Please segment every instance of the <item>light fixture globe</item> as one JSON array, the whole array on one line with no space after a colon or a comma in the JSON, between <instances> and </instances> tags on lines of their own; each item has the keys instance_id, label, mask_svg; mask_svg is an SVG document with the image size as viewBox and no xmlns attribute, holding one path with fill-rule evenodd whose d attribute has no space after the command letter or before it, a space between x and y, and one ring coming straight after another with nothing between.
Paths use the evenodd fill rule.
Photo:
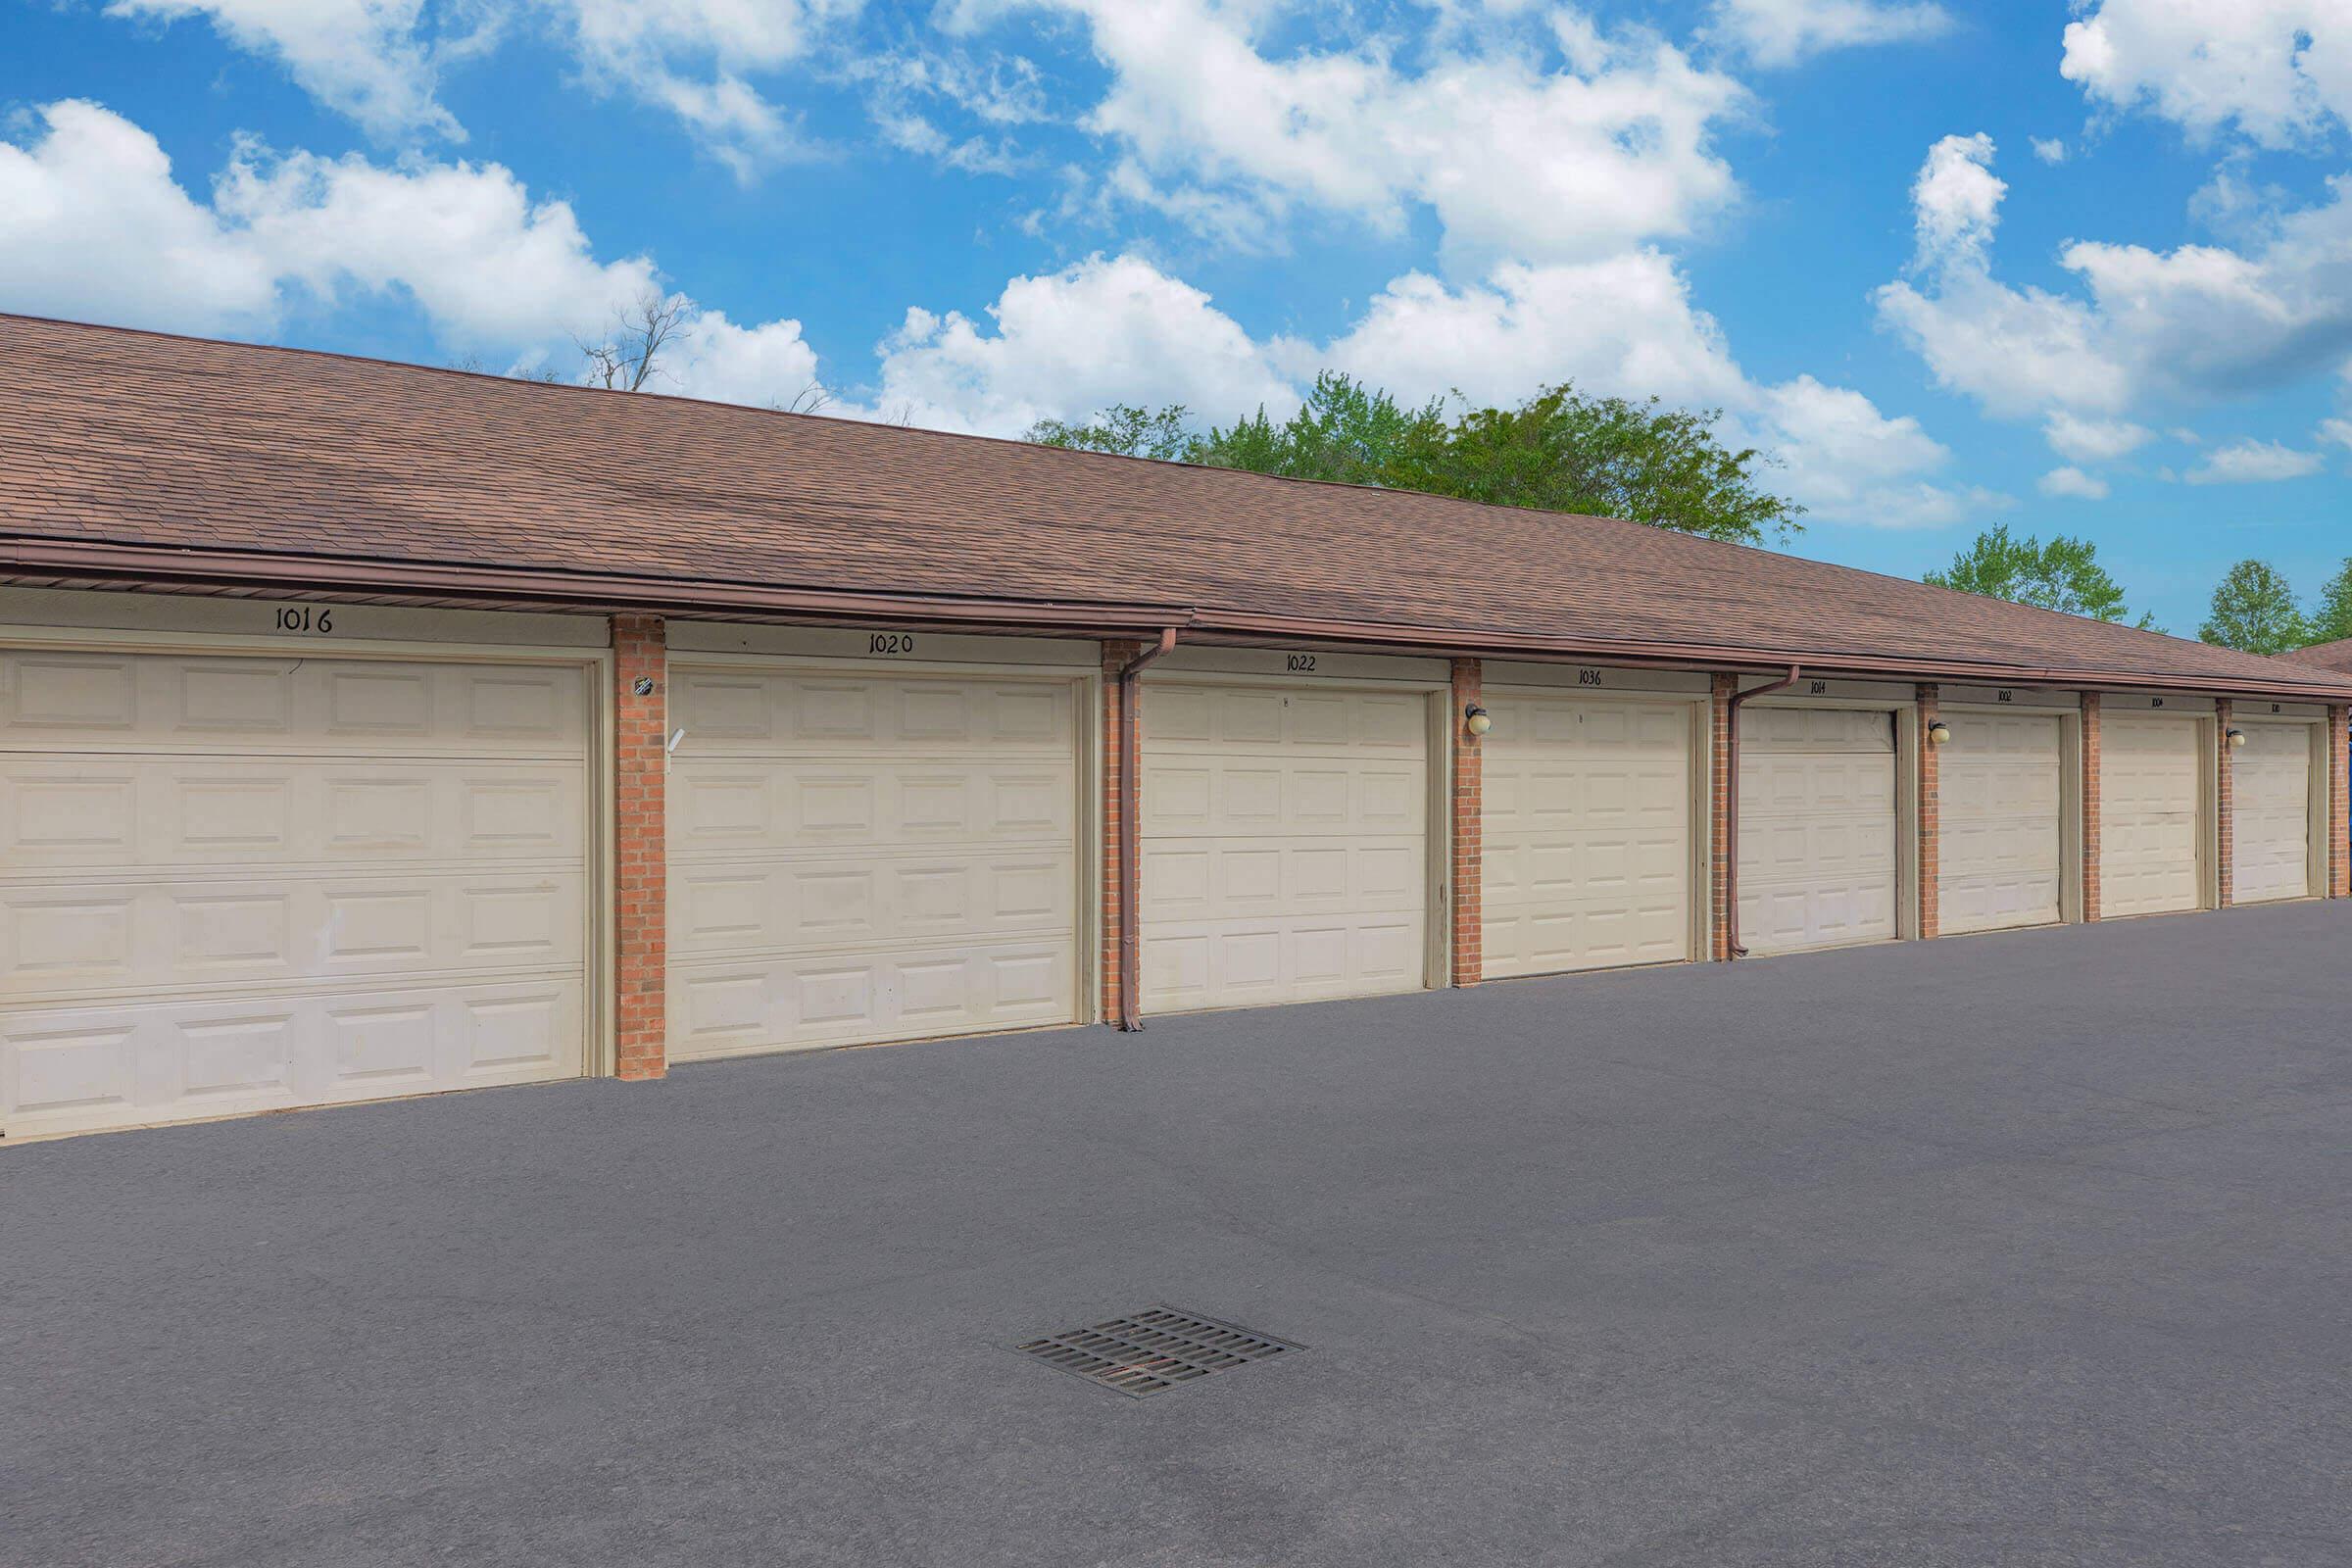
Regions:
<instances>
[{"instance_id":1,"label":"light fixture globe","mask_svg":"<svg viewBox=\"0 0 2352 1568\"><path fill-rule=\"evenodd\" d=\"M2247 744L2247 737L2242 730L2234 728L2229 728L2226 733L2227 743L2232 748L2240 748Z\"/></svg>"},{"instance_id":2,"label":"light fixture globe","mask_svg":"<svg viewBox=\"0 0 2352 1568\"><path fill-rule=\"evenodd\" d=\"M1484 736L1492 730L1493 720L1487 710L1474 703L1465 707L1465 728L1472 736Z\"/></svg>"},{"instance_id":3,"label":"light fixture globe","mask_svg":"<svg viewBox=\"0 0 2352 1568\"><path fill-rule=\"evenodd\" d=\"M1935 720L1927 727L1927 737L1932 745L1941 747L1950 741L1952 732L1948 725L1940 720Z\"/></svg>"}]
</instances>

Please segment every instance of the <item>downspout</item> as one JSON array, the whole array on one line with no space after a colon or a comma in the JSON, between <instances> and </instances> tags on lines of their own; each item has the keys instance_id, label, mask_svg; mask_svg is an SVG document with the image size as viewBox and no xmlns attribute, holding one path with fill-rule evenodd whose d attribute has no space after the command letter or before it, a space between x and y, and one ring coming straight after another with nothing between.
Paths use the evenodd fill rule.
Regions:
<instances>
[{"instance_id":1,"label":"downspout","mask_svg":"<svg viewBox=\"0 0 2352 1568\"><path fill-rule=\"evenodd\" d=\"M1179 634L1176 626L1162 627L1158 641L1122 666L1116 675L1120 713L1119 758L1120 820L1117 882L1120 916L1119 966L1119 1029L1132 1032L1142 1029L1140 1013L1140 815L1142 801L1140 783L1140 729L1138 721L1138 679L1143 669L1174 649Z\"/></svg>"},{"instance_id":2,"label":"downspout","mask_svg":"<svg viewBox=\"0 0 2352 1568\"><path fill-rule=\"evenodd\" d=\"M1736 691L1729 701L1726 744L1727 787L1724 807L1727 817L1725 877L1728 950L1732 959L1746 956L1747 950L1740 941L1739 851L1740 806L1739 742L1740 731L1739 718L1740 707L1750 699L1791 687L1799 679L1801 667L1792 662L1785 678L1742 691Z\"/></svg>"}]
</instances>

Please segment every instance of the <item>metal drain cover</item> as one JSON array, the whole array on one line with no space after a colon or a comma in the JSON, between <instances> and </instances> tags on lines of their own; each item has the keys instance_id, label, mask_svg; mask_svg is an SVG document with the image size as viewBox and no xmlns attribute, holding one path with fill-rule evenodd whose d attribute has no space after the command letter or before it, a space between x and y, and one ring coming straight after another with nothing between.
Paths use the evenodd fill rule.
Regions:
<instances>
[{"instance_id":1,"label":"metal drain cover","mask_svg":"<svg viewBox=\"0 0 2352 1568\"><path fill-rule=\"evenodd\" d=\"M1156 1306L1089 1326L1022 1343L1017 1348L1054 1367L1106 1388L1138 1397L1149 1396L1217 1372L1301 1350L1301 1346L1186 1311Z\"/></svg>"}]
</instances>

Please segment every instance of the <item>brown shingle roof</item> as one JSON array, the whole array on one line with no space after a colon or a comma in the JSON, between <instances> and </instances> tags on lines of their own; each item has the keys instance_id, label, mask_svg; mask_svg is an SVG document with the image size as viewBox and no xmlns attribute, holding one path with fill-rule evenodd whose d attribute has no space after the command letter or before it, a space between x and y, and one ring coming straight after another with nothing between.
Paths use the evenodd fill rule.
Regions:
<instances>
[{"instance_id":1,"label":"brown shingle roof","mask_svg":"<svg viewBox=\"0 0 2352 1568\"><path fill-rule=\"evenodd\" d=\"M126 572L124 546L174 551L179 570L228 569L228 559L290 558L314 585L466 580L597 581L603 598L745 609L779 588L1008 601L1005 623L1039 623L1024 606L1124 607L1221 632L1331 636L1474 651L1530 650L1967 675L2352 694L2345 676L1837 566L1622 522L1058 450L842 419L534 383L334 356L0 316L0 561L54 569L88 557Z\"/></svg>"},{"instance_id":2,"label":"brown shingle roof","mask_svg":"<svg viewBox=\"0 0 2352 1568\"><path fill-rule=\"evenodd\" d=\"M2352 637L2292 651L2278 657L2287 660L2317 666L2324 669L2352 674Z\"/></svg>"}]
</instances>

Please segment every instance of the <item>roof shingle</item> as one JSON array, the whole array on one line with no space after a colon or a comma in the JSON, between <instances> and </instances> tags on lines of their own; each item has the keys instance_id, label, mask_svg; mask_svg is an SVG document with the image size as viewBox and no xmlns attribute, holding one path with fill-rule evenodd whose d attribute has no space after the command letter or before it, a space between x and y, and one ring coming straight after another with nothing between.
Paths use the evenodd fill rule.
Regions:
<instances>
[{"instance_id":1,"label":"roof shingle","mask_svg":"<svg viewBox=\"0 0 2352 1568\"><path fill-rule=\"evenodd\" d=\"M1901 580L1630 523L1068 451L844 419L543 384L328 355L0 316L0 540L309 559L328 587L341 562L590 574L638 580L1117 607L1187 607L1200 627L1243 634L1336 622L1375 640L1462 649L1607 650L1676 659L1697 648L1759 662L2138 682L2352 696L2352 677Z\"/></svg>"}]
</instances>

